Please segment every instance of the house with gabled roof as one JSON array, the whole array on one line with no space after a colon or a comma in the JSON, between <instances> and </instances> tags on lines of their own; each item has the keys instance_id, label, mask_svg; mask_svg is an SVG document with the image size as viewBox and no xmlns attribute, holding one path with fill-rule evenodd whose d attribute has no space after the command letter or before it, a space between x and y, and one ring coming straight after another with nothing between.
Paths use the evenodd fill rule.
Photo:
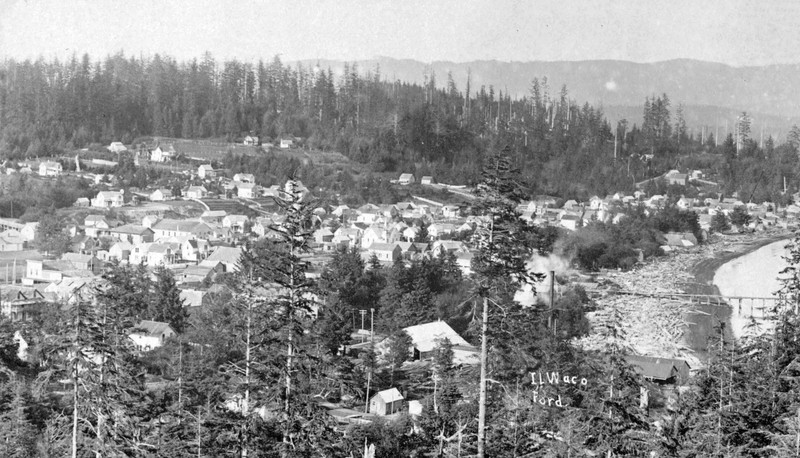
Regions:
<instances>
[{"instance_id":1,"label":"house with gabled roof","mask_svg":"<svg viewBox=\"0 0 800 458\"><path fill-rule=\"evenodd\" d=\"M133 245L126 241L119 241L111 246L108 251L108 256L109 260L116 260L120 262L128 262L132 251L133 251Z\"/></svg>"},{"instance_id":2,"label":"house with gabled roof","mask_svg":"<svg viewBox=\"0 0 800 458\"><path fill-rule=\"evenodd\" d=\"M683 196L674 204L681 210L686 210L691 209L694 205L694 199L687 198Z\"/></svg>"},{"instance_id":3,"label":"house with gabled roof","mask_svg":"<svg viewBox=\"0 0 800 458\"><path fill-rule=\"evenodd\" d=\"M202 179L210 179L216 177L216 172L210 164L203 164L198 167L198 176Z\"/></svg>"},{"instance_id":4,"label":"house with gabled roof","mask_svg":"<svg viewBox=\"0 0 800 458\"><path fill-rule=\"evenodd\" d=\"M40 162L38 172L39 176L44 176L48 177L53 176L53 177L57 176L61 174L63 170L63 166L59 162L49 161L45 161L41 163Z\"/></svg>"},{"instance_id":5,"label":"house with gabled roof","mask_svg":"<svg viewBox=\"0 0 800 458\"><path fill-rule=\"evenodd\" d=\"M378 415L383 416L395 414L401 412L403 408L403 402L404 398L397 388L391 388L377 393L370 399L369 412Z\"/></svg>"},{"instance_id":6,"label":"house with gabled roof","mask_svg":"<svg viewBox=\"0 0 800 458\"><path fill-rule=\"evenodd\" d=\"M45 301L46 298L41 288L17 285L7 285L0 292L0 314L13 322L26 321L30 321L34 316L31 309L37 305Z\"/></svg>"},{"instance_id":7,"label":"house with gabled roof","mask_svg":"<svg viewBox=\"0 0 800 458\"><path fill-rule=\"evenodd\" d=\"M463 251L467 251L467 249L463 242L459 241L442 240L438 240L433 242L431 246L431 250L434 256L438 256L442 254L462 252Z\"/></svg>"},{"instance_id":8,"label":"house with gabled roof","mask_svg":"<svg viewBox=\"0 0 800 458\"><path fill-rule=\"evenodd\" d=\"M429 236L433 239L437 239L455 233L457 230L457 226L453 224L449 223L433 223L427 227Z\"/></svg>"},{"instance_id":9,"label":"house with gabled roof","mask_svg":"<svg viewBox=\"0 0 800 458\"><path fill-rule=\"evenodd\" d=\"M211 248L208 242L204 240L191 239L184 241L181 245L181 257L183 260L199 262L207 257Z\"/></svg>"},{"instance_id":10,"label":"house with gabled roof","mask_svg":"<svg viewBox=\"0 0 800 458\"><path fill-rule=\"evenodd\" d=\"M239 233L243 233L245 225L248 221L248 217L244 215L226 215L222 220L222 228L230 228L234 232Z\"/></svg>"},{"instance_id":11,"label":"house with gabled roof","mask_svg":"<svg viewBox=\"0 0 800 458\"><path fill-rule=\"evenodd\" d=\"M71 239L71 251L85 254L94 252L98 244L98 243L95 239L84 234L78 234Z\"/></svg>"},{"instance_id":12,"label":"house with gabled roof","mask_svg":"<svg viewBox=\"0 0 800 458\"><path fill-rule=\"evenodd\" d=\"M376 242L368 246L366 255L368 259L375 255L379 261L387 263L394 262L401 258L402 251L399 245L395 243L393 244Z\"/></svg>"},{"instance_id":13,"label":"house with gabled roof","mask_svg":"<svg viewBox=\"0 0 800 458\"><path fill-rule=\"evenodd\" d=\"M206 197L208 193L207 189L203 186L189 186L185 192L183 193L187 198L192 199L202 199Z\"/></svg>"},{"instance_id":14,"label":"house with gabled roof","mask_svg":"<svg viewBox=\"0 0 800 458\"><path fill-rule=\"evenodd\" d=\"M225 268L225 272L233 272L238 271L238 265L243 249L240 247L232 247L218 246L206 259L201 262L201 265L210 265L215 266L219 263L222 263Z\"/></svg>"},{"instance_id":15,"label":"house with gabled roof","mask_svg":"<svg viewBox=\"0 0 800 458\"><path fill-rule=\"evenodd\" d=\"M397 242L396 245L400 247L401 251L401 256L403 259L410 260L415 259L419 254L419 250L413 242Z\"/></svg>"},{"instance_id":16,"label":"house with gabled roof","mask_svg":"<svg viewBox=\"0 0 800 458\"><path fill-rule=\"evenodd\" d=\"M217 223L221 224L224 217L227 216L227 212L224 210L210 210L202 212L200 219L208 223Z\"/></svg>"},{"instance_id":17,"label":"house with gabled roof","mask_svg":"<svg viewBox=\"0 0 800 458\"><path fill-rule=\"evenodd\" d=\"M162 145L158 144L155 149L150 152L150 162L166 162L174 160L177 154L175 150L173 145Z\"/></svg>"},{"instance_id":18,"label":"house with gabled roof","mask_svg":"<svg viewBox=\"0 0 800 458\"><path fill-rule=\"evenodd\" d=\"M388 243L388 232L379 226L374 225L368 227L361 236L361 241L362 245L368 247L375 243Z\"/></svg>"},{"instance_id":19,"label":"house with gabled roof","mask_svg":"<svg viewBox=\"0 0 800 458\"><path fill-rule=\"evenodd\" d=\"M358 228L354 227L349 228L347 227L339 227L334 233L334 238L341 237L347 237L350 241L350 246L356 246L361 245L362 237L362 230Z\"/></svg>"},{"instance_id":20,"label":"house with gabled roof","mask_svg":"<svg viewBox=\"0 0 800 458\"><path fill-rule=\"evenodd\" d=\"M109 230L110 236L118 240L127 242L132 244L136 244L153 242L155 232L150 228L138 225L126 224Z\"/></svg>"},{"instance_id":21,"label":"house with gabled roof","mask_svg":"<svg viewBox=\"0 0 800 458\"><path fill-rule=\"evenodd\" d=\"M316 243L320 244L327 243L333 243L334 233L327 227L323 227L314 232L313 236Z\"/></svg>"},{"instance_id":22,"label":"house with gabled roof","mask_svg":"<svg viewBox=\"0 0 800 458\"><path fill-rule=\"evenodd\" d=\"M129 332L129 337L139 351L149 351L163 346L167 339L176 335L175 331L168 323L148 320L142 320L133 327Z\"/></svg>"},{"instance_id":23,"label":"house with gabled roof","mask_svg":"<svg viewBox=\"0 0 800 458\"><path fill-rule=\"evenodd\" d=\"M153 267L154 266L163 266L175 263L176 260L180 253L180 244L172 243L151 243L153 244L148 244L146 256L146 265Z\"/></svg>"},{"instance_id":24,"label":"house with gabled roof","mask_svg":"<svg viewBox=\"0 0 800 458\"><path fill-rule=\"evenodd\" d=\"M410 355L416 360L423 360L432 358L435 349L442 340L447 339L453 347L453 362L456 364L477 364L479 360L477 348L469 343L454 330L445 321L436 321L408 327L403 329L411 339Z\"/></svg>"},{"instance_id":25,"label":"house with gabled roof","mask_svg":"<svg viewBox=\"0 0 800 458\"><path fill-rule=\"evenodd\" d=\"M664 177L666 180L668 185L675 185L686 186L688 179L688 175L681 173L677 170L671 170L665 174Z\"/></svg>"},{"instance_id":26,"label":"house with gabled roof","mask_svg":"<svg viewBox=\"0 0 800 458\"><path fill-rule=\"evenodd\" d=\"M398 183L402 185L407 185L414 184L415 182L415 178L413 174L409 173L402 173L398 179Z\"/></svg>"},{"instance_id":27,"label":"house with gabled roof","mask_svg":"<svg viewBox=\"0 0 800 458\"><path fill-rule=\"evenodd\" d=\"M361 223L372 224L379 220L381 215L381 210L378 206L371 204L365 204L357 209L358 216L357 221Z\"/></svg>"},{"instance_id":28,"label":"house with gabled roof","mask_svg":"<svg viewBox=\"0 0 800 458\"><path fill-rule=\"evenodd\" d=\"M73 267L75 269L88 271L98 275L102 270L102 263L95 255L75 253L65 253L61 256L61 260L69 262Z\"/></svg>"},{"instance_id":29,"label":"house with gabled roof","mask_svg":"<svg viewBox=\"0 0 800 458\"><path fill-rule=\"evenodd\" d=\"M173 200L173 194L172 190L164 188L160 188L152 192L149 197L151 201L168 201Z\"/></svg>"},{"instance_id":30,"label":"house with gabled roof","mask_svg":"<svg viewBox=\"0 0 800 458\"><path fill-rule=\"evenodd\" d=\"M411 226L404 229L402 233L406 240L410 242L414 240L421 229L417 226Z\"/></svg>"},{"instance_id":31,"label":"house with gabled roof","mask_svg":"<svg viewBox=\"0 0 800 458\"><path fill-rule=\"evenodd\" d=\"M461 217L461 210L459 206L455 205L444 205L442 208L442 217L452 219Z\"/></svg>"},{"instance_id":32,"label":"house with gabled roof","mask_svg":"<svg viewBox=\"0 0 800 458\"><path fill-rule=\"evenodd\" d=\"M199 283L213 278L215 274L224 271L222 264L218 263L216 266L206 265L190 265L180 269L175 270L175 278L177 283Z\"/></svg>"},{"instance_id":33,"label":"house with gabled roof","mask_svg":"<svg viewBox=\"0 0 800 458\"><path fill-rule=\"evenodd\" d=\"M345 205L338 205L338 206L334 208L330 213L340 218L346 218L350 217L353 213L352 209L349 206Z\"/></svg>"},{"instance_id":34,"label":"house with gabled roof","mask_svg":"<svg viewBox=\"0 0 800 458\"><path fill-rule=\"evenodd\" d=\"M117 142L111 142L109 146L105 148L107 148L107 150L113 153L117 153L127 151L127 147L121 142L115 141Z\"/></svg>"},{"instance_id":35,"label":"house with gabled roof","mask_svg":"<svg viewBox=\"0 0 800 458\"><path fill-rule=\"evenodd\" d=\"M124 205L123 191L100 191L95 198L91 199L91 206L97 208L109 208L120 207Z\"/></svg>"},{"instance_id":36,"label":"house with gabled roof","mask_svg":"<svg viewBox=\"0 0 800 458\"><path fill-rule=\"evenodd\" d=\"M0 251L20 251L24 250L25 240L19 231L13 229L9 229L2 232L0 232Z\"/></svg>"},{"instance_id":37,"label":"house with gabled roof","mask_svg":"<svg viewBox=\"0 0 800 458\"><path fill-rule=\"evenodd\" d=\"M237 197L241 198L252 199L257 197L259 187L253 183L241 182L236 184L237 192Z\"/></svg>"},{"instance_id":38,"label":"house with gabled roof","mask_svg":"<svg viewBox=\"0 0 800 458\"><path fill-rule=\"evenodd\" d=\"M599 210L606 207L607 205L605 201L601 198L595 195L596 196L592 196L589 200L589 209L592 210Z\"/></svg>"},{"instance_id":39,"label":"house with gabled roof","mask_svg":"<svg viewBox=\"0 0 800 458\"><path fill-rule=\"evenodd\" d=\"M660 383L666 383L683 384L687 382L690 376L691 366L683 359L633 355L627 355L623 357L634 370L634 371L646 379Z\"/></svg>"},{"instance_id":40,"label":"house with gabled roof","mask_svg":"<svg viewBox=\"0 0 800 458\"><path fill-rule=\"evenodd\" d=\"M559 223L561 226L573 231L577 230L581 225L582 221L581 216L569 213L567 214L563 214L560 219Z\"/></svg>"},{"instance_id":41,"label":"house with gabled roof","mask_svg":"<svg viewBox=\"0 0 800 458\"><path fill-rule=\"evenodd\" d=\"M265 217L258 217L255 221L252 228L252 232L261 237L265 236L272 231L271 227L273 226L274 222L271 218Z\"/></svg>"},{"instance_id":42,"label":"house with gabled roof","mask_svg":"<svg viewBox=\"0 0 800 458\"><path fill-rule=\"evenodd\" d=\"M153 225L152 229L154 230L156 240L164 238L174 237L185 238L211 239L216 238L217 232L214 227L203 221L199 220L186 220L162 219Z\"/></svg>"}]
</instances>

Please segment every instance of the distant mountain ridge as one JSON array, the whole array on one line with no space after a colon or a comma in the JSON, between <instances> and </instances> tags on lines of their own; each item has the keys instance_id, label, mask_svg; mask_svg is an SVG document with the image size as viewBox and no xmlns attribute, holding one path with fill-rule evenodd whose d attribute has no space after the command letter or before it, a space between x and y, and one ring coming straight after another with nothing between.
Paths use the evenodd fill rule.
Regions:
<instances>
[{"instance_id":1,"label":"distant mountain ridge","mask_svg":"<svg viewBox=\"0 0 800 458\"><path fill-rule=\"evenodd\" d=\"M800 123L800 64L785 64L765 66L735 67L719 63L682 59L651 63L641 63L613 60L505 62L497 61L477 61L462 63L438 61L429 64L413 60L379 57L374 59L357 61L360 74L380 68L381 78L422 83L426 73L434 72L438 86L446 84L449 71L459 90L464 91L469 71L473 94L483 85L519 97L528 94L532 79L547 77L551 94L557 94L563 85L567 86L569 97L580 104L586 102L603 107L610 121L615 121L623 117L631 123L641 124L641 110L645 97L665 93L671 98L673 115L678 103L684 103L688 125L699 130L703 125L713 131L718 127L724 131L725 119L731 127L737 114L747 111L753 119L753 132L758 134L763 126L766 134L784 136L792 124ZM305 66L329 67L336 73L341 73L344 61L310 59L300 62ZM639 107L638 116L634 118L629 115L634 107Z\"/></svg>"}]
</instances>

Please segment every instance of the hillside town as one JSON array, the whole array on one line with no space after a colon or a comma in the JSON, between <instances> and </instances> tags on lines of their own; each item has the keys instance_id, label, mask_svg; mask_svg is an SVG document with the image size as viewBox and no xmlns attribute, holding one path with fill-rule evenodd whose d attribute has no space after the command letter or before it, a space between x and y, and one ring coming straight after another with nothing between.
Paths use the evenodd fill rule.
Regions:
<instances>
[{"instance_id":1,"label":"hillside town","mask_svg":"<svg viewBox=\"0 0 800 458\"><path fill-rule=\"evenodd\" d=\"M697 2L668 9L640 2L455 2L303 2L279 0L244 2L61 2L9 0L0 13L0 458L573 458L777 458L800 457L800 130L796 54L800 3Z\"/></svg>"},{"instance_id":2,"label":"hillside town","mask_svg":"<svg viewBox=\"0 0 800 458\"><path fill-rule=\"evenodd\" d=\"M147 269L154 278L159 269L171 271L183 303L190 314L209 306L209 299L226 286L221 282L225 275L239 272L242 253L248 243L259 240L278 240L287 216L277 202L288 193L297 192L301 201L312 204L309 252L303 256L312 262L306 276L317 279L336 253L357 252L367 269L415 263L428 259L449 258L465 277L472 275L473 258L476 254L475 230L486 218L472 211L473 189L439 183L431 176L418 177L405 172L391 182L401 188L435 187L452 190L450 203L417 196L391 204L368 203L358 206L324 204L296 178L276 184L259 182L250 173L235 173L200 162L191 168L185 164L172 172L171 186L127 190L113 185L117 178L109 174L64 170L59 162L45 161L37 165L29 162L8 166L6 175L28 174L31 180L52 180L70 176L87 182L94 196L78 198L71 207L60 210L69 223L59 231L68 235L68 243L62 253L47 252L43 239L54 234L43 234L37 221L0 220L0 249L6 268L2 293L2 314L13 323L23 323L31 318L33 309L45 302L63 307L92 297L104 282L101 275L109 266L128 265ZM667 205L698 213L699 232L669 232L659 235L662 253L679 252L705 241L711 232L720 232L713 219L723 217L734 224L724 229L727 233L752 232L794 227L800 222L800 207L794 204L781 209L768 202L754 204L712 193L692 197L646 193L648 182L642 182L634 193L594 196L583 202L541 196L518 204L515 211L525 225L574 232L591 223L619 224L634 207L646 213L659 211ZM478 366L479 350L443 321L418 322L402 329L409 338L408 357L401 370L407 371L425 370L443 338L452 345L453 365L465 368ZM423 413L422 394L393 386L368 394L361 404L350 402L349 407L321 400L331 415L343 424L362 424L380 416ZM630 355L628 359L646 379L676 385L687 381L690 365L673 354ZM369 318L354 316L350 331L353 343L340 350L358 363L359 354L370 348L387 359L393 339L374 331L374 308ZM180 334L168 323L143 319L127 332L138 352L152 352ZM715 186L698 170L682 173L673 169L658 179L661 184L682 188ZM142 165L174 161L175 147L159 143L149 149L136 148L136 163ZM25 360L28 343L23 332L15 332L21 358ZM126 154L128 148L117 141L107 147L111 154ZM258 138L247 137L244 144L258 144ZM597 333L607 331L605 323L597 323ZM646 261L644 253L639 250L638 262Z\"/></svg>"}]
</instances>

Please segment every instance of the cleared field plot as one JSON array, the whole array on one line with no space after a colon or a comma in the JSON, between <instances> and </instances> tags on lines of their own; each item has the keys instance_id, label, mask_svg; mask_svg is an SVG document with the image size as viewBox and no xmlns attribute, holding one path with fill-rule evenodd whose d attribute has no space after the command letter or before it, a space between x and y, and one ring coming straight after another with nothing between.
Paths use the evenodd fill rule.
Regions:
<instances>
[{"instance_id":1,"label":"cleared field plot","mask_svg":"<svg viewBox=\"0 0 800 458\"><path fill-rule=\"evenodd\" d=\"M340 165L357 166L358 164L352 162L345 156L338 152L328 152L317 150L287 149L273 149L269 152L277 157L289 157L297 159L301 161L310 161L317 165Z\"/></svg>"},{"instance_id":2,"label":"cleared field plot","mask_svg":"<svg viewBox=\"0 0 800 458\"><path fill-rule=\"evenodd\" d=\"M207 205L210 211L224 210L228 214L238 214L249 215L258 213L240 202L236 200L212 199L205 199L201 201Z\"/></svg>"},{"instance_id":3,"label":"cleared field plot","mask_svg":"<svg viewBox=\"0 0 800 458\"><path fill-rule=\"evenodd\" d=\"M177 154L182 155L188 158L198 160L204 161L221 160L227 153L250 155L264 154L263 150L259 147L235 145L205 144L201 144L193 142L176 142L173 145Z\"/></svg>"}]
</instances>

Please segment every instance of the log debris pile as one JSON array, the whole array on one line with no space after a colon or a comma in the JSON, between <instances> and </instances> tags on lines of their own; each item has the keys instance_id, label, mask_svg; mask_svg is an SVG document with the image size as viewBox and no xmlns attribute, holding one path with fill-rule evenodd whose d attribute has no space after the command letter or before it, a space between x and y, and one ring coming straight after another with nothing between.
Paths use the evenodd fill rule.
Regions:
<instances>
[{"instance_id":1,"label":"log debris pile","mask_svg":"<svg viewBox=\"0 0 800 458\"><path fill-rule=\"evenodd\" d=\"M680 358L685 359L695 368L698 361L693 351L686 346L684 336L687 331L686 313L695 309L690 302L676 298L647 297L652 296L686 293L696 281L690 269L702 262L714 259L725 252L741 252L752 248L753 243L764 238L755 239L751 236L716 238L711 243L672 253L666 256L654 259L627 272L609 272L604 275L606 287L595 292L598 310L587 314L592 327L591 333L577 342L586 349L607 350L612 344L623 350L642 355ZM620 295L617 291L634 292L638 295Z\"/></svg>"}]
</instances>

